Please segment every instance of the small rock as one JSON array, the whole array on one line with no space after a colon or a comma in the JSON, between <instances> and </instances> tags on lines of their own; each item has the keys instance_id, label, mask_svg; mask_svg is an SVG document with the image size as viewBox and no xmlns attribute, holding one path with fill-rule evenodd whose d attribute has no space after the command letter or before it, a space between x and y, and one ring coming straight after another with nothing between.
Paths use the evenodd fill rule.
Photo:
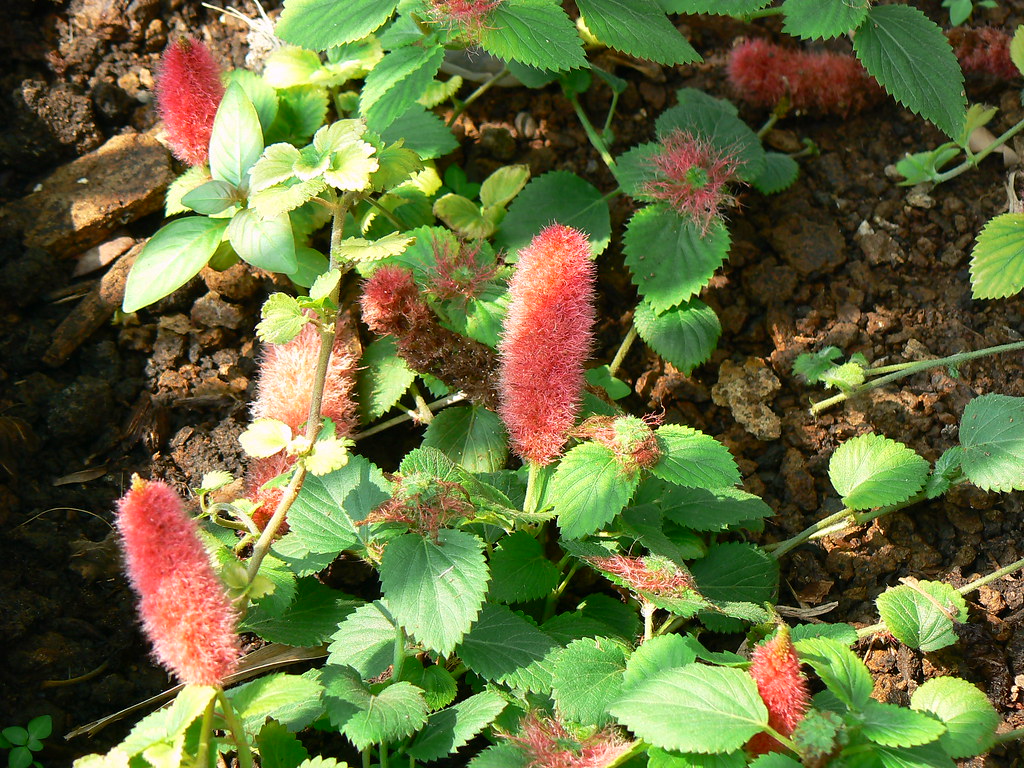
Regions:
<instances>
[{"instance_id":1,"label":"small rock","mask_svg":"<svg viewBox=\"0 0 1024 768\"><path fill-rule=\"evenodd\" d=\"M758 439L767 440L779 438L781 431L781 421L767 404L782 385L763 361L757 358L748 358L742 366L725 359L719 371L719 382L711 389L712 398L715 403L729 408L737 422Z\"/></svg>"},{"instance_id":2,"label":"small rock","mask_svg":"<svg viewBox=\"0 0 1024 768\"><path fill-rule=\"evenodd\" d=\"M845 244L843 237L834 221L817 222L794 213L783 218L780 223L769 231L769 237L774 248L790 266L802 275L832 272L846 261Z\"/></svg>"},{"instance_id":3,"label":"small rock","mask_svg":"<svg viewBox=\"0 0 1024 768\"><path fill-rule=\"evenodd\" d=\"M200 274L208 288L212 291L233 301L242 301L252 297L259 288L259 282L252 273L248 265L240 261L226 269L221 271L214 270L209 267L204 267Z\"/></svg>"},{"instance_id":4,"label":"small rock","mask_svg":"<svg viewBox=\"0 0 1024 768\"><path fill-rule=\"evenodd\" d=\"M506 126L484 125L480 131L479 143L482 149L498 160L509 160L513 158L516 152L516 141Z\"/></svg>"},{"instance_id":5,"label":"small rock","mask_svg":"<svg viewBox=\"0 0 1024 768\"><path fill-rule=\"evenodd\" d=\"M240 328L246 317L240 308L223 300L218 293L211 291L197 300L193 306L191 316L193 323L209 328L216 327L224 327L234 329Z\"/></svg>"},{"instance_id":6,"label":"small rock","mask_svg":"<svg viewBox=\"0 0 1024 768\"><path fill-rule=\"evenodd\" d=\"M106 266L127 251L136 243L131 236L124 234L106 241L85 251L78 259L73 274L75 278L92 272Z\"/></svg>"}]
</instances>

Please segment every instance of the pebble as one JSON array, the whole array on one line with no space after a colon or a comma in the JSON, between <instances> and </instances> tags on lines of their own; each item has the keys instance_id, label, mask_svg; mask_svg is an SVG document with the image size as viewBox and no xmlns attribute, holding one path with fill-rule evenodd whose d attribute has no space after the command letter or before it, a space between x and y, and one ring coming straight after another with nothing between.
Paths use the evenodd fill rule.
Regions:
<instances>
[{"instance_id":1,"label":"pebble","mask_svg":"<svg viewBox=\"0 0 1024 768\"><path fill-rule=\"evenodd\" d=\"M211 291L195 301L191 313L191 318L194 324L209 328L216 327L222 327L236 329L242 325L246 318L245 313L238 307L225 301L218 293Z\"/></svg>"}]
</instances>

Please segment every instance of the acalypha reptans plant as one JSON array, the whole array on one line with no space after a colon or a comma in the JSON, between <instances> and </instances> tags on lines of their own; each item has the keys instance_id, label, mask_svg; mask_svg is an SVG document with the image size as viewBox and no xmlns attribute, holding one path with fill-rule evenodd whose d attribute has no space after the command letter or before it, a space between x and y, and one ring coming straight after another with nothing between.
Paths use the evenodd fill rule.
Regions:
<instances>
[{"instance_id":1,"label":"acalypha reptans plant","mask_svg":"<svg viewBox=\"0 0 1024 768\"><path fill-rule=\"evenodd\" d=\"M201 514L192 519L175 491L160 481L135 478L116 514L128 573L155 657L183 684L170 704L145 716L113 751L79 759L79 768L232 764L276 768L442 764L490 768L948 766L1019 734L995 735L1000 717L981 691L965 680L940 676L917 687L907 708L874 700L870 672L850 646L883 629L910 647L930 652L956 642L955 624L968 619L963 595L1022 566L1018 562L958 589L935 581L909 581L877 597L878 625L786 623L776 609L780 559L801 543L940 495L959 482L1003 492L1024 489L1024 401L995 393L975 398L963 414L957 444L932 465L907 446L878 434L852 438L834 452L828 473L843 508L795 537L763 546L752 543L772 509L742 489L736 461L715 438L655 414L629 414L614 403L630 391L614 374L637 336L684 373L708 359L722 328L698 297L730 249L725 217L741 184L769 195L797 181L798 160L763 148L760 136L791 111L846 115L889 95L938 127L971 159L970 136L985 121L967 108L956 54L939 28L911 5L840 0L629 0L577 0L575 21L556 0L286 0L262 72L223 72L199 39L175 40L166 52L156 91L171 146L189 168L171 188L165 213L174 218L151 238L131 273L123 310L139 311L186 283L206 265L221 269L237 260L290 277L297 290L270 295L256 331L264 345L251 425L240 439L250 459L244 496L227 503L210 497L233 478L214 472L195 490ZM671 14L782 15L784 31L805 41L850 36L853 55L810 53L751 40L736 45L728 76L744 99L772 110L767 126L751 130L730 103L687 88L652 124L651 141L613 155L615 104L626 82L590 63L589 52L605 47L667 65L699 61ZM458 145L436 108L446 104L449 123L487 89L510 77L521 87L560 86L619 187L605 191L567 170L531 178L528 166L503 166L477 185L455 165L439 176L437 162ZM632 328L612 361L591 360L600 260L616 236L639 295ZM421 441L388 475L356 451L357 430L389 412L405 396L426 428ZM870 377L907 371L873 368L831 347L798 360L797 372L855 395ZM378 599L359 600L317 579L339 556L365 561L379 577ZM460 50L497 65L473 91L445 62ZM612 109L602 124L593 124L577 97L597 80L612 88ZM622 193L636 203L623 232L613 234L607 201ZM353 353L354 311L378 338ZM311 754L309 729L332 735L332 754ZM573 578L595 585L580 603L562 599ZM339 307L342 286L359 280L359 307ZM301 674L283 665L294 659L323 661ZM240 632L262 647L243 657ZM707 648L707 630L735 638Z\"/></svg>"}]
</instances>

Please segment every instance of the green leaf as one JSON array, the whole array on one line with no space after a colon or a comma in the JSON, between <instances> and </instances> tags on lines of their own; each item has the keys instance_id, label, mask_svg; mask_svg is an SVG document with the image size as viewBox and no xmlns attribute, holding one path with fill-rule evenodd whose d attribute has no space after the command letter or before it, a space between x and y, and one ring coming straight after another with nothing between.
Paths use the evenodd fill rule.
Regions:
<instances>
[{"instance_id":1,"label":"green leaf","mask_svg":"<svg viewBox=\"0 0 1024 768\"><path fill-rule=\"evenodd\" d=\"M784 17L783 29L788 34L806 39L826 39L838 37L856 29L866 17L869 3L865 0L785 0L782 6Z\"/></svg>"},{"instance_id":2,"label":"green leaf","mask_svg":"<svg viewBox=\"0 0 1024 768\"><path fill-rule=\"evenodd\" d=\"M963 475L961 466L963 451L962 446L953 446L944 451L936 462L926 484L925 491L926 497L930 499L939 497L949 489L955 480L960 479Z\"/></svg>"},{"instance_id":3,"label":"green leaf","mask_svg":"<svg viewBox=\"0 0 1024 768\"><path fill-rule=\"evenodd\" d=\"M502 423L495 413L479 406L460 406L447 409L437 414L428 426L423 438L422 446L436 448L470 472L495 472L504 467L508 450Z\"/></svg>"},{"instance_id":4,"label":"green leaf","mask_svg":"<svg viewBox=\"0 0 1024 768\"><path fill-rule=\"evenodd\" d=\"M962 469L970 481L982 489L1003 492L1014 490L1024 490L1024 398L993 394L987 394L974 399L965 407L960 426L960 440L963 451L961 462Z\"/></svg>"},{"instance_id":5,"label":"green leaf","mask_svg":"<svg viewBox=\"0 0 1024 768\"><path fill-rule=\"evenodd\" d=\"M238 201L238 193L235 187L225 181L211 180L191 190L182 196L181 201L182 205L200 214L209 215L220 213Z\"/></svg>"},{"instance_id":6,"label":"green leaf","mask_svg":"<svg viewBox=\"0 0 1024 768\"><path fill-rule=\"evenodd\" d=\"M826 387L835 388L848 392L864 383L866 378L864 366L858 362L851 361L840 365L833 366L821 374L820 380Z\"/></svg>"},{"instance_id":7,"label":"green leaf","mask_svg":"<svg viewBox=\"0 0 1024 768\"><path fill-rule=\"evenodd\" d=\"M227 76L231 82L238 82L245 91L256 111L259 119L262 131L267 131L275 119L278 109L278 99L276 91L267 81L264 77L248 70L239 68L228 72Z\"/></svg>"},{"instance_id":8,"label":"green leaf","mask_svg":"<svg viewBox=\"0 0 1024 768\"><path fill-rule=\"evenodd\" d=\"M388 53L367 75L360 97L360 111L364 115L371 130L379 133L416 103L438 71L444 57L444 48L439 45L424 47L409 45Z\"/></svg>"},{"instance_id":9,"label":"green leaf","mask_svg":"<svg viewBox=\"0 0 1024 768\"><path fill-rule=\"evenodd\" d=\"M433 214L464 238L469 239L481 239L489 237L494 232L494 224L484 218L478 206L470 200L460 195L449 193L436 200L433 206Z\"/></svg>"},{"instance_id":10,"label":"green leaf","mask_svg":"<svg viewBox=\"0 0 1024 768\"><path fill-rule=\"evenodd\" d=\"M808 383L813 384L819 382L824 373L834 367L836 362L843 356L841 350L833 346L828 346L816 352L799 354L795 360L792 368L794 375L800 376Z\"/></svg>"},{"instance_id":11,"label":"green leaf","mask_svg":"<svg viewBox=\"0 0 1024 768\"><path fill-rule=\"evenodd\" d=\"M765 166L758 176L750 181L763 195L772 195L789 188L796 180L799 174L799 164L791 156L775 152L765 152Z\"/></svg>"},{"instance_id":12,"label":"green leaf","mask_svg":"<svg viewBox=\"0 0 1024 768\"><path fill-rule=\"evenodd\" d=\"M874 768L879 765L883 768L955 768L955 764L945 753L937 741L929 744L912 747L890 747L878 745L872 750L872 754L864 753L867 762L854 763L849 760L850 768Z\"/></svg>"},{"instance_id":13,"label":"green leaf","mask_svg":"<svg viewBox=\"0 0 1024 768\"><path fill-rule=\"evenodd\" d=\"M216 689L211 686L186 685L177 695L169 708L157 710L138 721L118 748L129 757L139 754L150 747L183 733L190 724L200 717L210 701L216 694ZM12 741L10 731L15 729L5 728L3 733ZM29 732L19 729L27 740Z\"/></svg>"},{"instance_id":14,"label":"green leaf","mask_svg":"<svg viewBox=\"0 0 1024 768\"><path fill-rule=\"evenodd\" d=\"M495 719L506 707L506 701L494 691L485 690L464 700L454 706L429 716L427 723L406 750L406 754L419 761L432 762L455 752L467 743Z\"/></svg>"},{"instance_id":15,"label":"green leaf","mask_svg":"<svg viewBox=\"0 0 1024 768\"><path fill-rule=\"evenodd\" d=\"M256 745L259 750L261 768L294 768L309 757L308 752L296 735L290 732L281 724L271 720L264 724L256 738Z\"/></svg>"},{"instance_id":16,"label":"green leaf","mask_svg":"<svg viewBox=\"0 0 1024 768\"><path fill-rule=\"evenodd\" d=\"M349 666L356 670L363 679L371 679L379 676L390 667L394 660L396 637L396 623L382 601L376 601L357 608L340 623L329 640L327 665Z\"/></svg>"},{"instance_id":17,"label":"green leaf","mask_svg":"<svg viewBox=\"0 0 1024 768\"><path fill-rule=\"evenodd\" d=\"M691 664L662 672L630 689L610 708L611 714L640 738L658 747L685 752L710 753L728 752L739 748L768 724L768 713L758 694L756 684L745 670Z\"/></svg>"},{"instance_id":18,"label":"green leaf","mask_svg":"<svg viewBox=\"0 0 1024 768\"><path fill-rule=\"evenodd\" d=\"M553 640L522 616L503 606L485 603L478 618L457 648L457 654L471 670L485 679L515 687L545 693L551 689L552 663L549 655L557 646Z\"/></svg>"},{"instance_id":19,"label":"green leaf","mask_svg":"<svg viewBox=\"0 0 1024 768\"><path fill-rule=\"evenodd\" d=\"M269 642L281 643L292 646L314 646L327 641L342 620L354 610L359 602L321 584L315 578L304 578L297 581L297 593L293 602L282 612L275 616L250 612L241 624L240 629L254 632Z\"/></svg>"},{"instance_id":20,"label":"green leaf","mask_svg":"<svg viewBox=\"0 0 1024 768\"><path fill-rule=\"evenodd\" d=\"M602 42L611 47L633 56L667 65L683 64L701 61L700 56L667 18L655 0L579 0L578 7L589 30Z\"/></svg>"},{"instance_id":21,"label":"green leaf","mask_svg":"<svg viewBox=\"0 0 1024 768\"><path fill-rule=\"evenodd\" d=\"M393 121L380 134L384 142L391 143L404 139L406 147L417 152L421 159L426 160L444 156L456 148L458 143L448 126L438 116L419 105L415 105Z\"/></svg>"},{"instance_id":22,"label":"green leaf","mask_svg":"<svg viewBox=\"0 0 1024 768\"><path fill-rule=\"evenodd\" d=\"M912 497L924 487L929 471L928 462L907 446L879 435L865 434L846 441L835 450L829 462L829 477L845 504L852 509L866 509L897 504Z\"/></svg>"},{"instance_id":23,"label":"green leaf","mask_svg":"<svg viewBox=\"0 0 1024 768\"><path fill-rule=\"evenodd\" d=\"M915 581L913 587L905 584L889 588L875 599L880 616L893 636L908 646L928 652L953 644L958 640L954 630L954 623L967 622L966 602L960 593L952 587L941 582L927 581Z\"/></svg>"},{"instance_id":24,"label":"green leaf","mask_svg":"<svg viewBox=\"0 0 1024 768\"><path fill-rule=\"evenodd\" d=\"M629 657L622 683L623 692L664 671L689 665L696 660L696 655L692 647L683 636L674 634L668 635L656 635L644 641Z\"/></svg>"},{"instance_id":25,"label":"green leaf","mask_svg":"<svg viewBox=\"0 0 1024 768\"><path fill-rule=\"evenodd\" d=\"M321 711L321 695L324 687L318 682L305 676L278 673L265 676L231 689L226 693L237 714L242 720L246 730L250 732L258 732L268 717L272 717L285 725L296 723L297 727L291 730L298 730L308 724L311 711L317 714Z\"/></svg>"},{"instance_id":26,"label":"green leaf","mask_svg":"<svg viewBox=\"0 0 1024 768\"><path fill-rule=\"evenodd\" d=\"M721 325L714 311L698 299L692 299L678 307L660 314L645 300L638 304L634 318L634 324L641 338L658 354L687 376L699 365L709 359L721 332Z\"/></svg>"},{"instance_id":27,"label":"green leaf","mask_svg":"<svg viewBox=\"0 0 1024 768\"><path fill-rule=\"evenodd\" d=\"M1005 298L1019 293L1024 287L1024 213L1007 213L995 217L989 221L978 235L972 254L970 269L973 297L977 299L990 299Z\"/></svg>"},{"instance_id":28,"label":"green leaf","mask_svg":"<svg viewBox=\"0 0 1024 768\"><path fill-rule=\"evenodd\" d=\"M291 178L295 175L294 167L300 160L301 156L298 149L287 143L275 143L265 148L261 156L253 166L251 177L251 190L258 192Z\"/></svg>"},{"instance_id":29,"label":"green leaf","mask_svg":"<svg viewBox=\"0 0 1024 768\"><path fill-rule=\"evenodd\" d=\"M681 486L703 488L719 488L737 484L740 480L739 470L732 455L726 447L712 437L684 425L666 425L654 430L661 457L651 470L656 477Z\"/></svg>"},{"instance_id":30,"label":"green leaf","mask_svg":"<svg viewBox=\"0 0 1024 768\"><path fill-rule=\"evenodd\" d=\"M551 171L530 181L512 203L495 236L495 244L509 251L509 262L516 260L518 251L527 246L538 231L553 221L578 229L588 235L592 254L596 257L606 249L610 241L611 227L608 203L597 189L584 179L568 171Z\"/></svg>"},{"instance_id":31,"label":"green leaf","mask_svg":"<svg viewBox=\"0 0 1024 768\"><path fill-rule=\"evenodd\" d=\"M323 87L308 85L295 87L278 91L279 100L278 111L273 123L266 133L267 143L286 141L298 145L305 144L313 134L325 121L328 105L327 92Z\"/></svg>"},{"instance_id":32,"label":"green leaf","mask_svg":"<svg viewBox=\"0 0 1024 768\"><path fill-rule=\"evenodd\" d=\"M927 680L912 694L910 706L915 710L928 713L942 721L947 726L947 732L940 737L940 745L951 758L971 757L982 753L991 747L996 730L1000 722L1000 717L984 693L967 681L949 676Z\"/></svg>"},{"instance_id":33,"label":"green leaf","mask_svg":"<svg viewBox=\"0 0 1024 768\"><path fill-rule=\"evenodd\" d=\"M963 75L950 45L941 29L919 9L901 5L875 6L868 11L867 18L857 29L853 43L856 54L867 70L889 94L909 109L927 119L951 138L960 136L966 113L966 102Z\"/></svg>"},{"instance_id":34,"label":"green leaf","mask_svg":"<svg viewBox=\"0 0 1024 768\"><path fill-rule=\"evenodd\" d=\"M625 382L611 375L609 366L606 364L585 370L585 379L589 385L603 389L610 399L618 400L632 393L632 388Z\"/></svg>"},{"instance_id":35,"label":"green leaf","mask_svg":"<svg viewBox=\"0 0 1024 768\"><path fill-rule=\"evenodd\" d=\"M429 649L443 655L449 654L464 635L478 615L487 590L488 572L483 553L483 542L472 534L459 530L440 530L436 542L413 533L402 535L387 544L379 569L383 593L396 620L420 642Z\"/></svg>"},{"instance_id":36,"label":"green leaf","mask_svg":"<svg viewBox=\"0 0 1024 768\"><path fill-rule=\"evenodd\" d=\"M490 557L492 580L489 596L491 600L503 603L524 602L544 597L552 592L560 581L561 574L555 564L546 558L541 542L524 531L517 531L502 539Z\"/></svg>"},{"instance_id":37,"label":"green leaf","mask_svg":"<svg viewBox=\"0 0 1024 768\"><path fill-rule=\"evenodd\" d=\"M366 142L360 141L354 141L331 153L330 167L322 173L324 180L333 187L340 190L353 191L361 191L370 186L372 174L380 168L378 162L373 156L375 150L373 146Z\"/></svg>"},{"instance_id":38,"label":"green leaf","mask_svg":"<svg viewBox=\"0 0 1024 768\"><path fill-rule=\"evenodd\" d=\"M711 488L666 486L657 502L665 517L683 527L697 531L717 531L724 530L731 526L772 516L774 512L760 497L732 487Z\"/></svg>"},{"instance_id":39,"label":"green leaf","mask_svg":"<svg viewBox=\"0 0 1024 768\"><path fill-rule=\"evenodd\" d=\"M337 259L355 263L363 263L377 261L400 254L413 242L413 238L407 236L403 233L394 232L371 241L361 238L347 238L341 241L336 250Z\"/></svg>"},{"instance_id":40,"label":"green leaf","mask_svg":"<svg viewBox=\"0 0 1024 768\"><path fill-rule=\"evenodd\" d=\"M331 722L361 751L372 745L399 740L413 733L427 721L427 708L422 691L408 682L395 682L374 694L352 668L327 666L323 672L324 700Z\"/></svg>"},{"instance_id":41,"label":"green leaf","mask_svg":"<svg viewBox=\"0 0 1024 768\"><path fill-rule=\"evenodd\" d=\"M479 198L482 206L486 208L494 206L503 207L507 206L523 189L530 177L530 170L529 165L520 165L501 166L483 181L479 193Z\"/></svg>"},{"instance_id":42,"label":"green leaf","mask_svg":"<svg viewBox=\"0 0 1024 768\"><path fill-rule=\"evenodd\" d=\"M122 309L126 313L135 312L172 293L200 272L214 254L228 225L228 220L194 216L175 220L164 226L147 242L132 268L127 281Z\"/></svg>"},{"instance_id":43,"label":"green leaf","mask_svg":"<svg viewBox=\"0 0 1024 768\"><path fill-rule=\"evenodd\" d=\"M318 195L327 188L327 183L321 178L314 178L306 181L291 180L283 184L272 186L254 193L249 197L249 204L259 215L263 219L273 219L298 208Z\"/></svg>"},{"instance_id":44,"label":"green leaf","mask_svg":"<svg viewBox=\"0 0 1024 768\"><path fill-rule=\"evenodd\" d=\"M553 685L552 696L559 711L565 718L580 724L602 726L608 722L608 706L617 699L623 687L623 676L626 666L626 653L619 643L606 637L575 640L554 656Z\"/></svg>"},{"instance_id":45,"label":"green leaf","mask_svg":"<svg viewBox=\"0 0 1024 768\"><path fill-rule=\"evenodd\" d=\"M791 638L794 643L798 640L821 637L825 637L848 646L855 644L858 640L856 628L846 623L838 623L836 624L799 624L791 627Z\"/></svg>"},{"instance_id":46,"label":"green leaf","mask_svg":"<svg viewBox=\"0 0 1024 768\"><path fill-rule=\"evenodd\" d=\"M302 310L295 298L287 294L281 293L273 293L264 303L261 309L262 320L257 324L256 330L258 338L265 343L284 344L294 339L310 319Z\"/></svg>"},{"instance_id":47,"label":"green leaf","mask_svg":"<svg viewBox=\"0 0 1024 768\"><path fill-rule=\"evenodd\" d=\"M1021 26L1018 26L1011 41L1009 50L1011 59L1014 64L1020 72L1024 72L1024 31Z\"/></svg>"},{"instance_id":48,"label":"green leaf","mask_svg":"<svg viewBox=\"0 0 1024 768\"><path fill-rule=\"evenodd\" d=\"M284 41L312 50L321 51L366 37L380 27L388 20L398 4L398 0L289 0L281 15L275 28L275 34Z\"/></svg>"},{"instance_id":49,"label":"green leaf","mask_svg":"<svg viewBox=\"0 0 1024 768\"><path fill-rule=\"evenodd\" d=\"M425 667L407 658L402 670L402 678L424 690L424 696L429 709L433 711L446 707L454 701L458 693L458 685L456 681L444 666L433 664Z\"/></svg>"},{"instance_id":50,"label":"green leaf","mask_svg":"<svg viewBox=\"0 0 1024 768\"><path fill-rule=\"evenodd\" d=\"M595 531L608 522L625 507L638 483L639 473L625 469L612 450L598 443L585 442L571 449L563 458L556 468L548 498L554 503L562 536L566 538L579 538Z\"/></svg>"},{"instance_id":51,"label":"green leaf","mask_svg":"<svg viewBox=\"0 0 1024 768\"><path fill-rule=\"evenodd\" d=\"M892 704L884 703L869 699L861 713L863 718L862 735L871 741L885 746L900 747L917 746L935 741L946 732L946 727L938 720L926 714Z\"/></svg>"},{"instance_id":52,"label":"green leaf","mask_svg":"<svg viewBox=\"0 0 1024 768\"><path fill-rule=\"evenodd\" d=\"M262 154L264 147L262 130L257 112L241 84L233 81L227 88L217 111L211 133L209 157L210 170L213 179L224 181L237 188L248 186L250 170Z\"/></svg>"},{"instance_id":53,"label":"green leaf","mask_svg":"<svg viewBox=\"0 0 1024 768\"><path fill-rule=\"evenodd\" d=\"M800 660L809 664L831 693L853 711L861 711L869 700L873 687L872 678L866 666L847 645L832 639L820 637L800 640L794 643Z\"/></svg>"},{"instance_id":54,"label":"green leaf","mask_svg":"<svg viewBox=\"0 0 1024 768\"><path fill-rule=\"evenodd\" d=\"M659 0L659 4L666 12L696 14L710 14L742 16L761 9L771 4L772 0Z\"/></svg>"},{"instance_id":55,"label":"green leaf","mask_svg":"<svg viewBox=\"0 0 1024 768\"><path fill-rule=\"evenodd\" d=\"M273 272L287 274L299 268L295 253L295 244L290 220L287 214L283 213L271 219L262 219L253 209L243 209L232 217L226 231L227 238L240 258L254 266Z\"/></svg>"},{"instance_id":56,"label":"green leaf","mask_svg":"<svg viewBox=\"0 0 1024 768\"><path fill-rule=\"evenodd\" d=\"M372 421L392 408L415 380L416 375L398 355L395 339L389 336L380 338L365 347L360 362L361 369L358 383L360 411L365 422Z\"/></svg>"},{"instance_id":57,"label":"green leaf","mask_svg":"<svg viewBox=\"0 0 1024 768\"><path fill-rule=\"evenodd\" d=\"M289 536L312 553L338 553L355 545L361 539L353 521L361 521L391 496L390 485L378 468L361 456L353 455L345 466L325 476L307 476L298 496L288 512Z\"/></svg>"},{"instance_id":58,"label":"green leaf","mask_svg":"<svg viewBox=\"0 0 1024 768\"><path fill-rule=\"evenodd\" d=\"M730 239L728 231L720 221L715 221L706 233L692 219L679 217L669 207L662 205L649 205L637 211L630 220L624 237L623 248L626 255L625 263L630 269L633 282L648 305L657 313L662 313L687 301L702 290L715 272L723 263L729 251Z\"/></svg>"},{"instance_id":59,"label":"green leaf","mask_svg":"<svg viewBox=\"0 0 1024 768\"><path fill-rule=\"evenodd\" d=\"M761 604L774 600L779 578L778 561L755 545L739 542L726 542L712 546L705 557L692 563L691 572L702 595L713 601L746 602Z\"/></svg>"},{"instance_id":60,"label":"green leaf","mask_svg":"<svg viewBox=\"0 0 1024 768\"><path fill-rule=\"evenodd\" d=\"M480 32L480 45L487 52L502 59L519 62L533 67L558 71L563 71L586 65L581 41L572 22L560 6L543 0L507 0L491 11L486 27Z\"/></svg>"},{"instance_id":61,"label":"green leaf","mask_svg":"<svg viewBox=\"0 0 1024 768\"><path fill-rule=\"evenodd\" d=\"M502 742L488 747L483 751L475 756L468 764L468 768L530 768L530 757L516 745L506 742Z\"/></svg>"},{"instance_id":62,"label":"green leaf","mask_svg":"<svg viewBox=\"0 0 1024 768\"><path fill-rule=\"evenodd\" d=\"M170 217L190 210L180 202L185 194L211 180L208 168L203 165L191 167L171 182L166 192L164 208L165 217Z\"/></svg>"}]
</instances>

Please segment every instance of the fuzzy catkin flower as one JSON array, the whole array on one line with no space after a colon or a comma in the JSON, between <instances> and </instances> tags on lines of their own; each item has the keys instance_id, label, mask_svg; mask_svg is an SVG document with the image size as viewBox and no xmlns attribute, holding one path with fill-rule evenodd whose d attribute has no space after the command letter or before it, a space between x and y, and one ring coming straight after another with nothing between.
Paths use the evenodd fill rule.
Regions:
<instances>
[{"instance_id":1,"label":"fuzzy catkin flower","mask_svg":"<svg viewBox=\"0 0 1024 768\"><path fill-rule=\"evenodd\" d=\"M591 259L588 238L581 231L555 223L543 230L520 252L516 270L509 284L510 301L499 346L501 359L499 413L508 431L512 449L524 460L541 465L549 464L560 455L580 408L584 379L583 363L589 354L595 317L594 300L596 269Z\"/></svg>"},{"instance_id":2,"label":"fuzzy catkin flower","mask_svg":"<svg viewBox=\"0 0 1024 768\"><path fill-rule=\"evenodd\" d=\"M139 596L139 610L144 630L151 642L156 659L185 684L218 685L234 671L241 652L236 631L237 616L198 536L196 525L186 513L179 497L171 487L161 481L146 481L135 476L129 491L118 503L117 527L121 536L128 576L134 590Z\"/></svg>"},{"instance_id":3,"label":"fuzzy catkin flower","mask_svg":"<svg viewBox=\"0 0 1024 768\"><path fill-rule=\"evenodd\" d=\"M496 8L501 5L504 0L427 0L427 13L431 20L448 29L463 32L473 39L478 39L483 31L487 28L489 14Z\"/></svg>"},{"instance_id":4,"label":"fuzzy catkin flower","mask_svg":"<svg viewBox=\"0 0 1024 768\"><path fill-rule=\"evenodd\" d=\"M1020 77L1020 72L1010 57L1010 46L1011 38L1007 33L992 27L983 27L978 29L960 28L950 30L947 34L964 74L986 74L1009 80Z\"/></svg>"},{"instance_id":5,"label":"fuzzy catkin flower","mask_svg":"<svg viewBox=\"0 0 1024 768\"><path fill-rule=\"evenodd\" d=\"M806 679L800 669L800 664L787 626L783 625L770 640L755 648L751 660L750 674L754 678L759 694L769 713L769 725L784 736L790 737L809 709L810 698ZM758 733L745 745L749 752L756 755L774 751L782 751L783 747L778 741L765 733Z\"/></svg>"},{"instance_id":6,"label":"fuzzy catkin flower","mask_svg":"<svg viewBox=\"0 0 1024 768\"><path fill-rule=\"evenodd\" d=\"M219 66L206 46L196 38L182 38L169 45L163 54L156 78L156 94L158 110L165 124L169 143L175 156L190 166L202 165L208 161L210 139L215 116L224 93Z\"/></svg>"},{"instance_id":7,"label":"fuzzy catkin flower","mask_svg":"<svg viewBox=\"0 0 1024 768\"><path fill-rule=\"evenodd\" d=\"M505 737L519 748L526 760L526 768L604 768L614 763L633 746L624 740L610 727L605 727L583 738L576 739L566 727L552 717L541 717L537 712L531 712L524 717L516 734Z\"/></svg>"}]
</instances>

